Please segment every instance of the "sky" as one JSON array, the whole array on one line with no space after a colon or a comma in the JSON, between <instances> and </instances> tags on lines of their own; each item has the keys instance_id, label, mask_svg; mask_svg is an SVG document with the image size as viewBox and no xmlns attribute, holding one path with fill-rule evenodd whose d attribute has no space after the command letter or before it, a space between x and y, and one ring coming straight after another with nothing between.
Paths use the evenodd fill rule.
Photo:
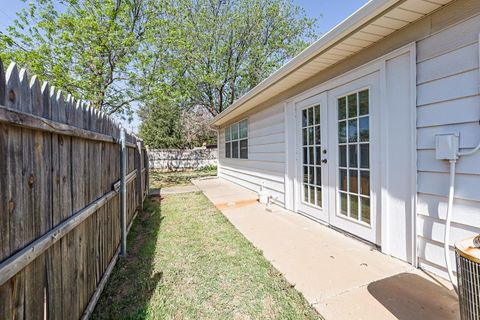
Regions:
<instances>
[{"instance_id":1,"label":"sky","mask_svg":"<svg viewBox=\"0 0 480 320\"><path fill-rule=\"evenodd\" d=\"M317 18L317 33L321 35L326 33L353 13L366 3L369 0L293 0L293 2L304 8L307 16L313 18ZM21 0L0 0L0 31L5 31L8 25L12 24L16 13L27 5ZM123 124L129 131L137 132L139 124L139 120L138 117L134 117L133 121L129 123L125 121Z\"/></svg>"}]
</instances>

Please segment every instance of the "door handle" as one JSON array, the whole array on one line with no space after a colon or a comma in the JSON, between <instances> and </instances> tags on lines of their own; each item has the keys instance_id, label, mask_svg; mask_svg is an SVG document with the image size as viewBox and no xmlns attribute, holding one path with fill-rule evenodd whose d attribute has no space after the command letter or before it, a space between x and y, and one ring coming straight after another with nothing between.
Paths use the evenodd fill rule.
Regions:
<instances>
[{"instance_id":1,"label":"door handle","mask_svg":"<svg viewBox=\"0 0 480 320\"><path fill-rule=\"evenodd\" d=\"M327 159L323 159L322 162L322 163L326 164L327 163Z\"/></svg>"}]
</instances>

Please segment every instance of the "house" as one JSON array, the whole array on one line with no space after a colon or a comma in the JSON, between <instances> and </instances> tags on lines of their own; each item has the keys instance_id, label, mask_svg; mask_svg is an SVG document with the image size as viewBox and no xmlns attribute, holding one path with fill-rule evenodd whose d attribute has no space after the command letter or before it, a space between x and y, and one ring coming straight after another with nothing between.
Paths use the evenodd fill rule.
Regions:
<instances>
[{"instance_id":1,"label":"house","mask_svg":"<svg viewBox=\"0 0 480 320\"><path fill-rule=\"evenodd\" d=\"M262 186L279 205L375 245L380 251L446 277L443 243L449 186L449 162L436 159L436 139L438 134L451 133L458 134L460 150L472 150L480 141L479 48L480 20L480 0L372 0L214 118L212 125L219 132L219 176L258 192ZM480 233L480 152L458 159L450 243ZM452 246L449 252L453 260L454 252Z\"/></svg>"}]
</instances>

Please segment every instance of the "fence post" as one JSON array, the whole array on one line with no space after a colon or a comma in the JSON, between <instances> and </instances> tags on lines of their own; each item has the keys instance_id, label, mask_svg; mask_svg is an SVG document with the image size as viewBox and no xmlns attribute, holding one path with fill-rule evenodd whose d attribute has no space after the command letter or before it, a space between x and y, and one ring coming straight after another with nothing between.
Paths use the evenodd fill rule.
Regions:
<instances>
[{"instance_id":1,"label":"fence post","mask_svg":"<svg viewBox=\"0 0 480 320\"><path fill-rule=\"evenodd\" d=\"M127 253L126 246L126 187L125 183L126 175L126 151L125 130L122 126L120 133L120 145L121 143L120 150L120 211L121 233L121 253L120 251L121 256L125 257Z\"/></svg>"}]
</instances>

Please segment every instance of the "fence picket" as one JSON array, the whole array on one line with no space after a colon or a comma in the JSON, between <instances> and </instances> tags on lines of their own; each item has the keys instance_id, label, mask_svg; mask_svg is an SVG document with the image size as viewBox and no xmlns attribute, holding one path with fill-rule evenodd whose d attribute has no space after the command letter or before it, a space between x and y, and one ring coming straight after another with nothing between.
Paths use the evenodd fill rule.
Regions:
<instances>
[{"instance_id":1,"label":"fence picket","mask_svg":"<svg viewBox=\"0 0 480 320\"><path fill-rule=\"evenodd\" d=\"M25 69L19 70L15 63L10 64L6 72L0 60L0 107L4 115L0 125L0 211L6 214L0 214L0 269L5 270L0 285L0 319L73 319L88 316L92 311L105 282L116 261L120 241L119 194L111 188L120 179L119 160L119 124L102 112L50 86L47 82L41 83L35 75L30 78ZM136 136L127 134L127 173L130 177L127 188L128 223L132 220L144 197L148 172L143 145ZM44 246L42 251L30 252L36 244ZM22 124L15 117L31 121L29 125ZM56 232L67 225L72 226L60 234ZM82 213L85 220L77 220L77 213Z\"/></svg>"}]
</instances>

